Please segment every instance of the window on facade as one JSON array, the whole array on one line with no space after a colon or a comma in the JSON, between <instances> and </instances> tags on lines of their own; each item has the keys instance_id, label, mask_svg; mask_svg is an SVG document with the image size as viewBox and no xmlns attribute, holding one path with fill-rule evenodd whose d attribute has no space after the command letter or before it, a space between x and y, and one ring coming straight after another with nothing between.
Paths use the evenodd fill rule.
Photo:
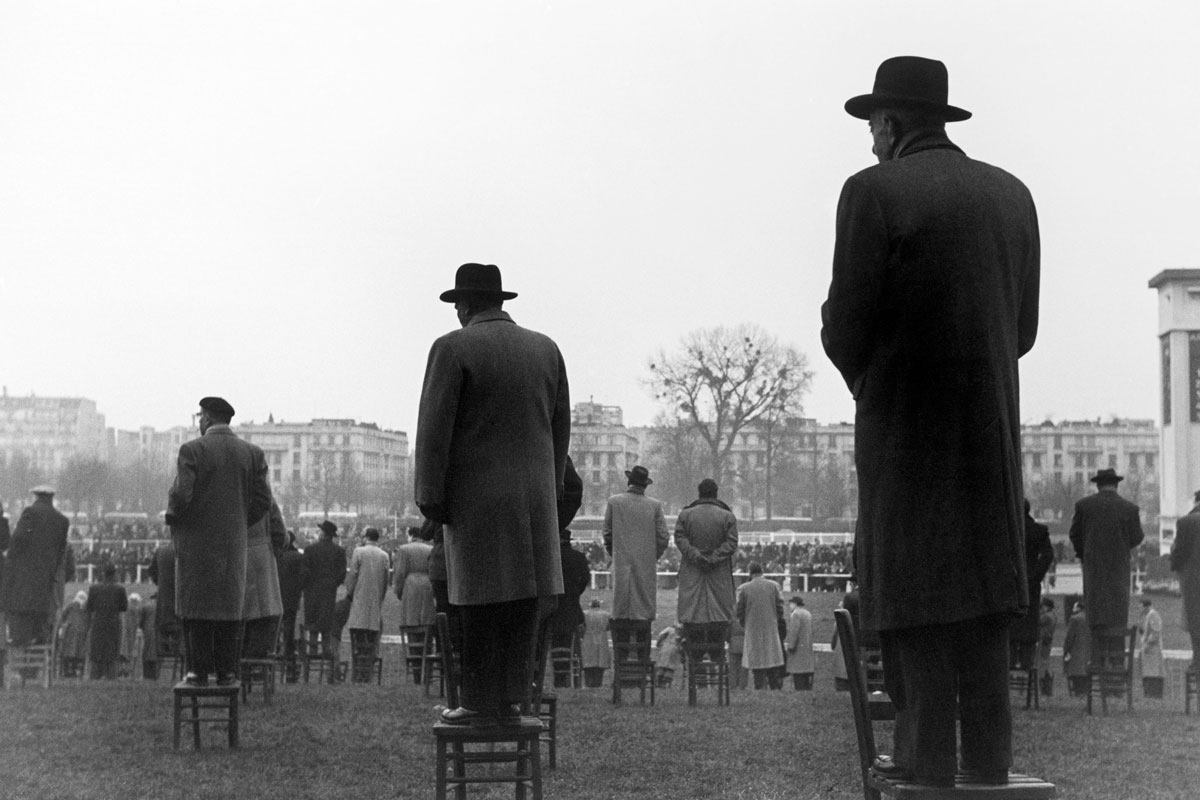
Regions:
<instances>
[{"instance_id":1,"label":"window on facade","mask_svg":"<svg viewBox=\"0 0 1200 800\"><path fill-rule=\"evenodd\" d=\"M343 446L350 446L350 434L343 434Z\"/></svg>"},{"instance_id":2,"label":"window on facade","mask_svg":"<svg viewBox=\"0 0 1200 800\"><path fill-rule=\"evenodd\" d=\"M1031 454L1032 460L1032 467L1040 469L1042 465L1041 462L1041 452L1034 452Z\"/></svg>"},{"instance_id":3,"label":"window on facade","mask_svg":"<svg viewBox=\"0 0 1200 800\"><path fill-rule=\"evenodd\" d=\"M1060 435L1055 435L1053 438L1053 447L1057 450L1061 450L1063 445L1062 439L1064 438Z\"/></svg>"},{"instance_id":4,"label":"window on facade","mask_svg":"<svg viewBox=\"0 0 1200 800\"><path fill-rule=\"evenodd\" d=\"M293 469L292 478L293 483L299 483L301 480L301 470L297 469Z\"/></svg>"},{"instance_id":5,"label":"window on facade","mask_svg":"<svg viewBox=\"0 0 1200 800\"><path fill-rule=\"evenodd\" d=\"M293 465L300 465L301 461L301 452L293 452Z\"/></svg>"},{"instance_id":6,"label":"window on facade","mask_svg":"<svg viewBox=\"0 0 1200 800\"><path fill-rule=\"evenodd\" d=\"M1091 468L1095 468L1097 461L1097 457L1095 453L1088 453L1086 459L1087 467Z\"/></svg>"},{"instance_id":7,"label":"window on facade","mask_svg":"<svg viewBox=\"0 0 1200 800\"><path fill-rule=\"evenodd\" d=\"M297 434L293 436L293 448L301 448L301 436Z\"/></svg>"},{"instance_id":8,"label":"window on facade","mask_svg":"<svg viewBox=\"0 0 1200 800\"><path fill-rule=\"evenodd\" d=\"M1153 453L1144 453L1144 465L1147 470L1153 469L1155 465L1155 458Z\"/></svg>"},{"instance_id":9,"label":"window on facade","mask_svg":"<svg viewBox=\"0 0 1200 800\"><path fill-rule=\"evenodd\" d=\"M1062 463L1062 454L1056 453L1054 456L1054 460L1053 464L1055 468L1061 468L1063 464Z\"/></svg>"},{"instance_id":10,"label":"window on facade","mask_svg":"<svg viewBox=\"0 0 1200 800\"><path fill-rule=\"evenodd\" d=\"M828 437L828 448L832 449L836 448L837 444L837 440L836 435L830 434Z\"/></svg>"},{"instance_id":11,"label":"window on facade","mask_svg":"<svg viewBox=\"0 0 1200 800\"><path fill-rule=\"evenodd\" d=\"M593 470L592 475L592 484L601 484L601 470Z\"/></svg>"},{"instance_id":12,"label":"window on facade","mask_svg":"<svg viewBox=\"0 0 1200 800\"><path fill-rule=\"evenodd\" d=\"M1084 481L1084 474L1081 472L1076 472L1075 475L1075 480L1074 478L1076 484L1083 485Z\"/></svg>"},{"instance_id":13,"label":"window on facade","mask_svg":"<svg viewBox=\"0 0 1200 800\"><path fill-rule=\"evenodd\" d=\"M1114 454L1110 454L1108 457L1108 467L1116 469L1117 465L1117 456Z\"/></svg>"},{"instance_id":14,"label":"window on facade","mask_svg":"<svg viewBox=\"0 0 1200 800\"><path fill-rule=\"evenodd\" d=\"M273 470L273 482L277 484L281 481L281 469L277 468Z\"/></svg>"},{"instance_id":15,"label":"window on facade","mask_svg":"<svg viewBox=\"0 0 1200 800\"><path fill-rule=\"evenodd\" d=\"M1137 453L1130 453L1128 457L1129 470L1137 470Z\"/></svg>"},{"instance_id":16,"label":"window on facade","mask_svg":"<svg viewBox=\"0 0 1200 800\"><path fill-rule=\"evenodd\" d=\"M614 452L610 452L608 455L608 467L617 467L617 454Z\"/></svg>"}]
</instances>

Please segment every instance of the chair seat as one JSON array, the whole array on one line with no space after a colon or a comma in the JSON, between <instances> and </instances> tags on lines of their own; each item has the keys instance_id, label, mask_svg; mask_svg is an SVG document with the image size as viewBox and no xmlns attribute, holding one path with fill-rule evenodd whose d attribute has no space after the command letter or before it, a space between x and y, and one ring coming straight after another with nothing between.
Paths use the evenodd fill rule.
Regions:
<instances>
[{"instance_id":1,"label":"chair seat","mask_svg":"<svg viewBox=\"0 0 1200 800\"><path fill-rule=\"evenodd\" d=\"M238 709L241 692L241 684L237 682L227 686L208 685L196 686L180 681L173 687L173 744L175 750L180 748L181 729L184 724L192 725L194 748L199 749L201 745L200 729L202 723L209 722L226 725L229 748L236 749L239 745L239 716ZM183 712L186 707L192 713L184 719Z\"/></svg>"},{"instance_id":2,"label":"chair seat","mask_svg":"<svg viewBox=\"0 0 1200 800\"><path fill-rule=\"evenodd\" d=\"M897 798L917 800L949 800L966 797L979 797L997 800L1041 800L1056 797L1056 785L1028 776L1010 772L1008 784L987 784L976 782L963 775L956 776L955 787L933 787L914 783L883 779L873 775L869 778L871 786L884 795Z\"/></svg>"},{"instance_id":3,"label":"chair seat","mask_svg":"<svg viewBox=\"0 0 1200 800\"><path fill-rule=\"evenodd\" d=\"M513 784L518 798L524 798L527 787L535 800L542 799L540 740L544 729L542 721L536 717L523 716L514 721L486 727L453 725L435 721L433 728L436 744L436 774L435 797L439 800L446 800L449 788L454 787L457 797L462 797L466 786L473 784ZM486 769L467 774L470 765L485 765ZM512 764L512 771L500 770L495 765ZM505 744L513 745L511 749L496 747ZM476 745L486 746L475 750Z\"/></svg>"}]
</instances>

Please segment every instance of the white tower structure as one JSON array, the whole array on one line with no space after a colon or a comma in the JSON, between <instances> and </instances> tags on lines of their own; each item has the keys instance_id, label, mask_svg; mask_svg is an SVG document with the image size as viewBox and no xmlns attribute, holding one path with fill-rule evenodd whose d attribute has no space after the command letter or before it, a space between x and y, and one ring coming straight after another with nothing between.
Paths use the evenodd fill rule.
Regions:
<instances>
[{"instance_id":1,"label":"white tower structure","mask_svg":"<svg viewBox=\"0 0 1200 800\"><path fill-rule=\"evenodd\" d=\"M1193 493L1200 488L1200 269L1167 269L1150 280L1149 287L1158 290L1158 330L1160 341L1161 396L1160 553L1168 553L1173 541L1177 518L1193 507Z\"/></svg>"}]
</instances>

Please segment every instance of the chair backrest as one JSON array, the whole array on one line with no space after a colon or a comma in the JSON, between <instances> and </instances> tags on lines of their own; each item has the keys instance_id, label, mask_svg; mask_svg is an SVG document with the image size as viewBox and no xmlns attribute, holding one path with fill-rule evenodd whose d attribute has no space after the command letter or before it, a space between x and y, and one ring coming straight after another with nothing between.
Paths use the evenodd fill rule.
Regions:
<instances>
[{"instance_id":1,"label":"chair backrest","mask_svg":"<svg viewBox=\"0 0 1200 800\"><path fill-rule=\"evenodd\" d=\"M450 635L448 618L445 612L440 612L435 615L435 623L439 639L442 668L445 681L447 705L451 708L456 708L460 706L459 695L460 677L458 673L455 657L452 648L452 641Z\"/></svg>"},{"instance_id":2,"label":"chair backrest","mask_svg":"<svg viewBox=\"0 0 1200 800\"><path fill-rule=\"evenodd\" d=\"M875 745L868 708L868 696L865 672L860 658L857 637L852 616L847 609L837 609L834 613L839 638L841 654L845 665L858 743L860 766L865 797L869 800L877 795L869 788L868 779L870 767L876 756Z\"/></svg>"}]
</instances>

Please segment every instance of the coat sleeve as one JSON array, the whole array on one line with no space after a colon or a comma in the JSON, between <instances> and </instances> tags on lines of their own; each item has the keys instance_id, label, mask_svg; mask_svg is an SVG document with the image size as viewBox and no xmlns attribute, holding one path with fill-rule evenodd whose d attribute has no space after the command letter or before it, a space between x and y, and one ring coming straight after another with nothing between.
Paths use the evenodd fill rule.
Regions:
<instances>
[{"instance_id":1,"label":"coat sleeve","mask_svg":"<svg viewBox=\"0 0 1200 800\"><path fill-rule=\"evenodd\" d=\"M1040 583L1044 578L1051 564L1054 560L1054 551L1050 542L1048 530L1040 530L1043 526L1039 525L1039 531L1036 539L1034 568L1029 577L1031 582Z\"/></svg>"},{"instance_id":2,"label":"coat sleeve","mask_svg":"<svg viewBox=\"0 0 1200 800\"><path fill-rule=\"evenodd\" d=\"M346 574L345 581L347 592L352 594L357 583L358 578L361 565L361 551L356 549L350 561L348 573Z\"/></svg>"},{"instance_id":3,"label":"coat sleeve","mask_svg":"<svg viewBox=\"0 0 1200 800\"><path fill-rule=\"evenodd\" d=\"M462 367L451 344L443 337L435 341L429 353L420 401L414 460L415 464L415 501L419 507L440 507L444 513L445 492L451 445L463 381ZM557 479L561 485L562 473L560 468Z\"/></svg>"},{"instance_id":4,"label":"coat sleeve","mask_svg":"<svg viewBox=\"0 0 1200 800\"><path fill-rule=\"evenodd\" d=\"M405 550L399 549L396 553L396 559L393 577L393 582L394 592L397 599L402 599L403 591L406 579L409 572L409 560Z\"/></svg>"},{"instance_id":5,"label":"coat sleeve","mask_svg":"<svg viewBox=\"0 0 1200 800\"><path fill-rule=\"evenodd\" d=\"M1023 276L1022 293L1018 318L1018 355L1022 356L1032 348L1037 337L1039 314L1040 277L1040 235L1036 209L1030 197L1029 208L1031 239L1029 245L1029 251L1026 255L1026 266Z\"/></svg>"},{"instance_id":6,"label":"coat sleeve","mask_svg":"<svg viewBox=\"0 0 1200 800\"><path fill-rule=\"evenodd\" d=\"M785 647L788 652L794 652L797 648L799 641L801 625L797 614L793 613L787 618L787 633L785 641Z\"/></svg>"},{"instance_id":7,"label":"coat sleeve","mask_svg":"<svg viewBox=\"0 0 1200 800\"><path fill-rule=\"evenodd\" d=\"M654 513L656 537L656 559L662 557L666 550L670 542L670 533L666 523L661 504L656 503Z\"/></svg>"},{"instance_id":8,"label":"coat sleeve","mask_svg":"<svg viewBox=\"0 0 1200 800\"><path fill-rule=\"evenodd\" d=\"M347 564L347 558L344 549L339 545L334 560L336 578L335 585L341 584L346 580Z\"/></svg>"},{"instance_id":9,"label":"coat sleeve","mask_svg":"<svg viewBox=\"0 0 1200 800\"><path fill-rule=\"evenodd\" d=\"M739 624L743 627L745 626L746 614L746 593L739 588L737 592L736 611L736 617Z\"/></svg>"},{"instance_id":10,"label":"coat sleeve","mask_svg":"<svg viewBox=\"0 0 1200 800\"><path fill-rule=\"evenodd\" d=\"M185 520L193 497L197 468L197 461L194 449L189 443L185 443L180 448L177 458L177 467L175 479L169 492L166 519L166 523L173 526L176 522Z\"/></svg>"},{"instance_id":11,"label":"coat sleeve","mask_svg":"<svg viewBox=\"0 0 1200 800\"><path fill-rule=\"evenodd\" d=\"M606 553L611 556L613 552L613 545L612 520L613 514L611 498L606 505L606 507L602 529L602 536Z\"/></svg>"},{"instance_id":12,"label":"coat sleeve","mask_svg":"<svg viewBox=\"0 0 1200 800\"><path fill-rule=\"evenodd\" d=\"M265 455L261 449L256 446L252 446L251 471L251 489L249 502L247 508L247 524L251 525L262 519L271 509L273 502L270 486L267 478L268 468ZM274 542L274 531L271 536Z\"/></svg>"},{"instance_id":13,"label":"coat sleeve","mask_svg":"<svg viewBox=\"0 0 1200 800\"><path fill-rule=\"evenodd\" d=\"M827 299L821 309L822 326L821 339L826 353L839 371L854 397L858 398L875 343L875 327L884 284L884 277L890 249L886 220L878 200L857 176L852 176L845 184L838 202L832 278Z\"/></svg>"},{"instance_id":14,"label":"coat sleeve","mask_svg":"<svg viewBox=\"0 0 1200 800\"><path fill-rule=\"evenodd\" d=\"M1189 530L1185 530L1186 525L1179 525L1176 534L1170 553L1170 567L1172 571L1178 572L1183 570L1191 558L1194 545L1194 538Z\"/></svg>"},{"instance_id":15,"label":"coat sleeve","mask_svg":"<svg viewBox=\"0 0 1200 800\"><path fill-rule=\"evenodd\" d=\"M736 519L731 512L726 519L725 531L721 543L705 558L714 565L736 553L738 546L738 535Z\"/></svg>"},{"instance_id":16,"label":"coat sleeve","mask_svg":"<svg viewBox=\"0 0 1200 800\"><path fill-rule=\"evenodd\" d=\"M268 531L273 552L276 554L282 553L287 544L287 530L278 504L272 500L268 516Z\"/></svg>"},{"instance_id":17,"label":"coat sleeve","mask_svg":"<svg viewBox=\"0 0 1200 800\"><path fill-rule=\"evenodd\" d=\"M681 512L677 519L674 535L674 540L676 547L680 552L681 560L685 563L697 565L706 564L703 554L692 544L687 528L685 515Z\"/></svg>"},{"instance_id":18,"label":"coat sleeve","mask_svg":"<svg viewBox=\"0 0 1200 800\"><path fill-rule=\"evenodd\" d=\"M1080 504L1076 502L1069 533L1069 539L1072 543L1077 559L1078 557L1081 561L1084 557L1083 526L1083 513Z\"/></svg>"},{"instance_id":19,"label":"coat sleeve","mask_svg":"<svg viewBox=\"0 0 1200 800\"><path fill-rule=\"evenodd\" d=\"M559 379L551 423L554 453L557 498L562 498L564 493L565 469L570 440L571 415L568 378L561 352L556 347L557 365Z\"/></svg>"},{"instance_id":20,"label":"coat sleeve","mask_svg":"<svg viewBox=\"0 0 1200 800\"><path fill-rule=\"evenodd\" d=\"M1126 537L1129 549L1132 549L1138 546L1144 539L1144 532L1141 526L1140 520L1139 511L1136 505L1130 503L1127 512L1128 514L1126 522Z\"/></svg>"},{"instance_id":21,"label":"coat sleeve","mask_svg":"<svg viewBox=\"0 0 1200 800\"><path fill-rule=\"evenodd\" d=\"M10 560L15 559L25 553L33 541L35 524L34 516L30 508L25 508L18 519L16 529L11 538L8 554Z\"/></svg>"}]
</instances>

